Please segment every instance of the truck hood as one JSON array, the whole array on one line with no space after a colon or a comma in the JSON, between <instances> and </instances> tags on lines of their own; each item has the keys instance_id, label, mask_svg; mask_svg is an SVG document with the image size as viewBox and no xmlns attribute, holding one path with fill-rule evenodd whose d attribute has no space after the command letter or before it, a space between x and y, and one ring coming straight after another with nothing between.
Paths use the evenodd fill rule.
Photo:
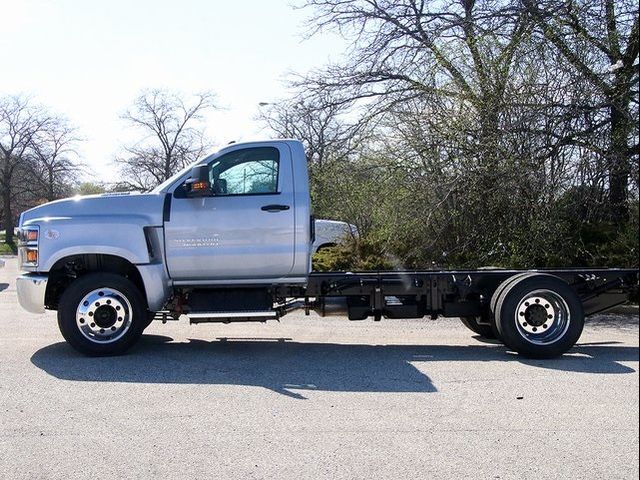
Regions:
<instances>
[{"instance_id":1,"label":"truck hood","mask_svg":"<svg viewBox=\"0 0 640 480\"><path fill-rule=\"evenodd\" d=\"M116 217L137 217L137 220L145 226L161 226L164 194L156 193L141 194L137 193L114 193L100 195L78 196L51 202L41 205L23 212L20 218L20 226L38 222L64 218L72 220L77 217L90 217L102 216L110 220Z\"/></svg>"}]
</instances>

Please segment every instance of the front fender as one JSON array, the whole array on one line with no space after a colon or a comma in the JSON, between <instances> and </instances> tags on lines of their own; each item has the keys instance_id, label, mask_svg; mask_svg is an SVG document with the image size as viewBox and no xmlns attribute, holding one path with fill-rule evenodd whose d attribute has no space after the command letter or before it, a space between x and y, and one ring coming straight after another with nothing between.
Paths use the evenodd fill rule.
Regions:
<instances>
[{"instance_id":1,"label":"front fender","mask_svg":"<svg viewBox=\"0 0 640 480\"><path fill-rule=\"evenodd\" d=\"M82 216L34 219L27 223L40 225L39 252L39 262L37 270L41 272L48 272L58 260L71 255L90 254L106 254L121 257L134 264L150 264L149 252L143 228L145 224L146 217L131 215L111 218L103 216Z\"/></svg>"}]
</instances>

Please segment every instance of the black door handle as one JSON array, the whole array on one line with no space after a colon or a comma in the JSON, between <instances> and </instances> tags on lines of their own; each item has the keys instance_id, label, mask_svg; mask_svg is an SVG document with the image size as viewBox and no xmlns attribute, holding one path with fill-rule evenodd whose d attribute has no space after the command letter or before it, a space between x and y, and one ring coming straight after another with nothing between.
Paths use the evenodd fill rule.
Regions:
<instances>
[{"instance_id":1,"label":"black door handle","mask_svg":"<svg viewBox=\"0 0 640 480\"><path fill-rule=\"evenodd\" d=\"M288 205L284 205L273 204L269 205L261 206L261 210L271 212L284 211L289 209L290 208Z\"/></svg>"}]
</instances>

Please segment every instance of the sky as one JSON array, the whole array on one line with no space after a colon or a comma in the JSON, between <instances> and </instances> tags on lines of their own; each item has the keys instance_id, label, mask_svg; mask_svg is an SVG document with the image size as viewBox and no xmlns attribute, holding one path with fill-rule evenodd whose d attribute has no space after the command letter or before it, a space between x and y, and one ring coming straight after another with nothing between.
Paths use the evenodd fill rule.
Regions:
<instances>
[{"instance_id":1,"label":"sky","mask_svg":"<svg viewBox=\"0 0 640 480\"><path fill-rule=\"evenodd\" d=\"M108 182L117 181L118 175L113 160L123 144L135 137L120 116L143 88L169 88L188 94L204 90L214 91L221 110L207 114L206 133L217 147L236 141L269 137L256 120L261 102L273 103L287 95L286 78L292 72L302 73L338 59L346 44L337 35L326 33L305 40L306 21L311 13L308 9L295 9L288 0L184 0L178 1L150 0L0 0L0 10L3 20L0 30L0 95L23 93L69 119L84 139L77 150L86 167L85 180Z\"/></svg>"}]
</instances>

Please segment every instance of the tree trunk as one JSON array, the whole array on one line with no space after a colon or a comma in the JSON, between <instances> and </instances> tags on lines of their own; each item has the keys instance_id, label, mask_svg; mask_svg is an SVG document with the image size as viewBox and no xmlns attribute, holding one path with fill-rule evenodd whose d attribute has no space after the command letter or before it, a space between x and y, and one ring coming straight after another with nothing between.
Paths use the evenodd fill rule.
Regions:
<instances>
[{"instance_id":1,"label":"tree trunk","mask_svg":"<svg viewBox=\"0 0 640 480\"><path fill-rule=\"evenodd\" d=\"M172 174L171 163L172 158L170 153L166 153L165 155L164 172L164 176L163 181L165 181L169 179L170 178Z\"/></svg>"},{"instance_id":2,"label":"tree trunk","mask_svg":"<svg viewBox=\"0 0 640 480\"><path fill-rule=\"evenodd\" d=\"M482 163L486 166L495 166L497 159L500 158L499 149L499 107L491 99L488 100L484 100L479 112L480 129L479 136L479 151Z\"/></svg>"},{"instance_id":3,"label":"tree trunk","mask_svg":"<svg viewBox=\"0 0 640 480\"><path fill-rule=\"evenodd\" d=\"M48 170L48 175L47 196L47 201L51 202L51 201L55 200L54 184L55 180L54 181L53 167L49 165Z\"/></svg>"},{"instance_id":4,"label":"tree trunk","mask_svg":"<svg viewBox=\"0 0 640 480\"><path fill-rule=\"evenodd\" d=\"M8 244L13 244L14 242L13 234L14 230L14 226L13 215L11 207L11 193L10 188L6 188L6 189L3 193L3 225L5 229L5 242Z\"/></svg>"},{"instance_id":5,"label":"tree trunk","mask_svg":"<svg viewBox=\"0 0 640 480\"><path fill-rule=\"evenodd\" d=\"M631 132L631 121L628 113L622 105L627 105L623 103L614 102L610 109L611 126L610 135L610 141L608 154L609 178L609 200L610 218L613 223L619 225L626 223L629 219L628 192L628 182L630 171L628 157L628 138Z\"/></svg>"}]
</instances>

